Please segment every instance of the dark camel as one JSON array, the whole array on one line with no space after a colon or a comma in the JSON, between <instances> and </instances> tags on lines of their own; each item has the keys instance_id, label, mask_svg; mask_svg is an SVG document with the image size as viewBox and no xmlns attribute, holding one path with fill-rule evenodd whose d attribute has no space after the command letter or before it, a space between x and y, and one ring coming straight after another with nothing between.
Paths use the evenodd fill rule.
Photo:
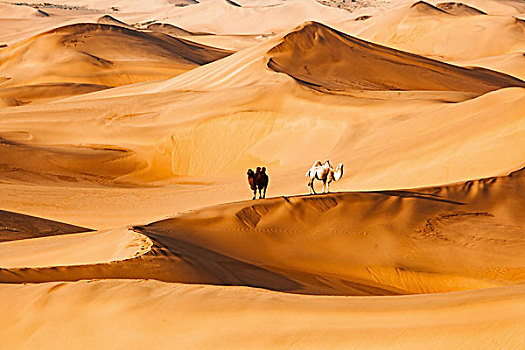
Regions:
<instances>
[{"instance_id":1,"label":"dark camel","mask_svg":"<svg viewBox=\"0 0 525 350\"><path fill-rule=\"evenodd\" d=\"M252 169L249 169L247 173L248 177L248 181L250 188L254 191L254 195L252 199L256 199L257 195L257 189L259 192L259 199L265 198L267 188L269 182L269 178L266 172L266 167L257 167L255 174Z\"/></svg>"}]
</instances>

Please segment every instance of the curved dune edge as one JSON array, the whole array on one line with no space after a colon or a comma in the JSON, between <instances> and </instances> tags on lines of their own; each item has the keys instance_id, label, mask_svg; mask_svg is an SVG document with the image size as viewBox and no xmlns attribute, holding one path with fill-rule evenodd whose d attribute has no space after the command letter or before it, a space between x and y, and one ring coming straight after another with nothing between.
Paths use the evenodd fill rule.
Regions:
<instances>
[{"instance_id":1,"label":"curved dune edge","mask_svg":"<svg viewBox=\"0 0 525 350\"><path fill-rule=\"evenodd\" d=\"M0 335L5 348L32 349L45 347L50 349L63 348L63 334L68 333L68 346L81 349L138 348L171 348L175 344L182 348L284 348L437 349L521 349L523 345L523 329L525 325L525 285L474 291L430 295L372 298L326 297L284 294L250 288L171 284L155 281L113 281L82 281L74 283L49 283L34 285L0 285L0 308L9 316L0 318ZM27 337L27 329L32 329L32 335Z\"/></svg>"},{"instance_id":2,"label":"curved dune edge","mask_svg":"<svg viewBox=\"0 0 525 350\"><path fill-rule=\"evenodd\" d=\"M9 271L31 270L68 268L78 266L100 265L137 258L149 252L153 244L149 238L133 230L120 228L111 230L68 234L56 236L43 237L0 243L0 268Z\"/></svg>"},{"instance_id":3,"label":"curved dune edge","mask_svg":"<svg viewBox=\"0 0 525 350\"><path fill-rule=\"evenodd\" d=\"M353 192L314 196L281 197L258 201L248 201L226 204L181 214L174 218L134 228L152 241L150 250L133 259L90 265L5 269L0 271L0 282L20 283L27 282L72 281L84 279L117 278L149 278L172 282L249 286L293 293L340 295L383 295L435 293L506 286L525 282L524 232L525 204L520 196L525 186L525 169L503 177L484 179L453 185L405 191Z\"/></svg>"}]
</instances>

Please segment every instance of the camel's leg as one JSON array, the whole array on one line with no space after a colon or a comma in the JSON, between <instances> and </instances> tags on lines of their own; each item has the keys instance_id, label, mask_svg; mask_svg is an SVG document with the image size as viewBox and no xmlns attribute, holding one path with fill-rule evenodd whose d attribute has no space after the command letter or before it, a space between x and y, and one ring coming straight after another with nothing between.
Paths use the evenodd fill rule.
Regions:
<instances>
[{"instance_id":1,"label":"camel's leg","mask_svg":"<svg viewBox=\"0 0 525 350\"><path fill-rule=\"evenodd\" d=\"M266 191L267 187L264 187L263 197L265 200Z\"/></svg>"},{"instance_id":2,"label":"camel's leg","mask_svg":"<svg viewBox=\"0 0 525 350\"><path fill-rule=\"evenodd\" d=\"M312 194L317 194L315 190L314 185L315 178L313 178L310 183L311 191L314 193Z\"/></svg>"},{"instance_id":3,"label":"camel's leg","mask_svg":"<svg viewBox=\"0 0 525 350\"><path fill-rule=\"evenodd\" d=\"M253 200L257 199L256 198L257 190L254 190L254 195L252 199Z\"/></svg>"},{"instance_id":4,"label":"camel's leg","mask_svg":"<svg viewBox=\"0 0 525 350\"><path fill-rule=\"evenodd\" d=\"M324 189L327 188L327 184L326 180L323 180L323 192L324 194L326 190Z\"/></svg>"}]
</instances>

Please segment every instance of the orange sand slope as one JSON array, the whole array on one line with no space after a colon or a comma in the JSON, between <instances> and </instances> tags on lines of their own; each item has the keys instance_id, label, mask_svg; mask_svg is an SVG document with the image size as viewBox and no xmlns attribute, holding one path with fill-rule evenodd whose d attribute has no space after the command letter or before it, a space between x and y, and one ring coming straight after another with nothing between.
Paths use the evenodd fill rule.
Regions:
<instances>
[{"instance_id":1,"label":"orange sand slope","mask_svg":"<svg viewBox=\"0 0 525 350\"><path fill-rule=\"evenodd\" d=\"M525 261L522 254L525 242L519 235L525 228L525 204L521 196L525 182L525 169L504 177L494 178L441 187L404 191L365 192L299 197L281 197L259 202L238 202L186 213L172 219L134 228L152 241L151 250L138 258L115 263L101 262L94 264L55 264L61 267L46 268L41 266L51 252L46 247L59 245L68 251L70 256L82 256L78 240L101 240L97 247L104 242L104 234L120 240L118 231L60 236L45 239L2 243L0 249L12 263L0 271L0 282L38 282L100 278L151 278L174 282L254 286L281 291L312 294L383 295L445 292L511 285L525 280ZM20 254L29 247L40 253L32 260ZM38 264L39 268L26 268L28 264ZM19 258L9 259L9 252Z\"/></svg>"}]
</instances>

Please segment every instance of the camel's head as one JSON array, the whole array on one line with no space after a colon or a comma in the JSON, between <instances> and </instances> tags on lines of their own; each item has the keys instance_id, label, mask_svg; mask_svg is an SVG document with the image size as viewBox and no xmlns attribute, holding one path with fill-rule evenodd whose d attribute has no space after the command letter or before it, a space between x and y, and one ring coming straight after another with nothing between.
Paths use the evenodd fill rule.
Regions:
<instances>
[{"instance_id":1,"label":"camel's head","mask_svg":"<svg viewBox=\"0 0 525 350\"><path fill-rule=\"evenodd\" d=\"M257 167L256 169L256 173L260 173L261 169L261 167Z\"/></svg>"},{"instance_id":2,"label":"camel's head","mask_svg":"<svg viewBox=\"0 0 525 350\"><path fill-rule=\"evenodd\" d=\"M318 160L314 163L314 167L321 166L322 166L322 162L319 160Z\"/></svg>"},{"instance_id":3,"label":"camel's head","mask_svg":"<svg viewBox=\"0 0 525 350\"><path fill-rule=\"evenodd\" d=\"M249 176L253 176L254 174L254 173L252 169L248 169L247 174Z\"/></svg>"},{"instance_id":4,"label":"camel's head","mask_svg":"<svg viewBox=\"0 0 525 350\"><path fill-rule=\"evenodd\" d=\"M345 166L341 163L339 164L338 164L336 169L334 170L333 175L335 181L338 181L343 175L343 166Z\"/></svg>"},{"instance_id":5,"label":"camel's head","mask_svg":"<svg viewBox=\"0 0 525 350\"><path fill-rule=\"evenodd\" d=\"M264 173L266 172L266 168L264 167L263 166L261 172Z\"/></svg>"},{"instance_id":6,"label":"camel's head","mask_svg":"<svg viewBox=\"0 0 525 350\"><path fill-rule=\"evenodd\" d=\"M328 159L326 159L325 161L324 159L323 165L326 166L331 167L330 163Z\"/></svg>"}]
</instances>

